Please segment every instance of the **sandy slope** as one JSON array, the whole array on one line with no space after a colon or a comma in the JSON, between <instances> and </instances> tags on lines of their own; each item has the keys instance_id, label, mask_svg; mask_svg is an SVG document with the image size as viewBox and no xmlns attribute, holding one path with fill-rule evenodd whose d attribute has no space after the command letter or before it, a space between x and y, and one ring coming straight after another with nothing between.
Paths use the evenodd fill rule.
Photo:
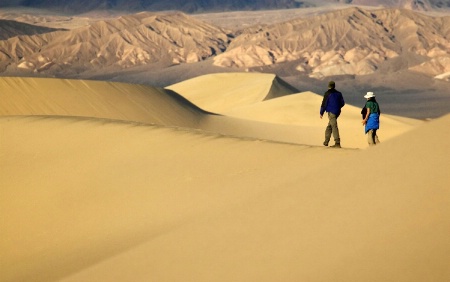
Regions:
<instances>
[{"instance_id":1,"label":"sandy slope","mask_svg":"<svg viewBox=\"0 0 450 282\"><path fill-rule=\"evenodd\" d=\"M162 89L141 85L95 81L70 80L66 79L33 78L1 77L0 82L1 96L0 115L39 115L91 117L147 123L156 123L162 125L195 127L201 118L203 113L198 107L181 98Z\"/></svg>"},{"instance_id":2,"label":"sandy slope","mask_svg":"<svg viewBox=\"0 0 450 282\"><path fill-rule=\"evenodd\" d=\"M35 117L2 117L0 122L2 139L1 144L0 182L1 190L1 214L8 215L2 222L1 257L2 281L16 281L20 276L26 280L45 281L51 278L59 278L168 231L194 219L198 216L225 207L221 202L240 201L261 193L265 182L271 179L276 180L278 172L272 172L273 166L280 167L306 156L310 159L320 160L323 149L239 139L160 127L75 118ZM353 151L335 150L329 154L333 156L345 155Z\"/></svg>"},{"instance_id":3,"label":"sandy slope","mask_svg":"<svg viewBox=\"0 0 450 282\"><path fill-rule=\"evenodd\" d=\"M323 119L319 119L319 110L323 96L310 92L303 92L253 104L245 107L236 108L225 114L244 119L256 120L271 123L296 125L302 128L310 128L316 132L309 135L313 138L306 144L314 144L323 137L324 130L328 122L326 115ZM361 109L348 104L342 109L342 113L338 120L342 141L345 146L355 148L362 148L366 147L366 141L364 137L364 128L361 123ZM381 120L381 129L379 133L381 139L386 140L402 134L407 131L422 123L422 121L397 117L383 114ZM362 104L364 100L362 97Z\"/></svg>"},{"instance_id":4,"label":"sandy slope","mask_svg":"<svg viewBox=\"0 0 450 282\"><path fill-rule=\"evenodd\" d=\"M34 117L0 117L1 147L0 177L1 195L1 255L2 281L47 281L63 277L68 281L272 281L276 280L343 281L448 281L450 274L446 264L450 248L448 160L449 148L441 141L450 137L448 117L428 123L372 150L357 151L320 148L247 140L168 128L76 118Z\"/></svg>"},{"instance_id":5,"label":"sandy slope","mask_svg":"<svg viewBox=\"0 0 450 282\"><path fill-rule=\"evenodd\" d=\"M393 135L371 150L330 149L320 146L326 121L318 118L319 95L311 93L270 92L275 88L282 88L274 76L249 77L232 74L208 77L231 87L238 82L249 103L231 103L226 116L210 115L172 92L147 86L88 81L24 78L0 78L0 231L0 281L312 281L448 281L450 274L447 266L450 250L448 146L450 115L427 123L396 117L382 117ZM358 131L356 140L364 140L359 123L359 109L345 106L340 125L344 135L353 125ZM219 95L204 76L203 84L191 89ZM261 139L289 142L285 143L266 141ZM381 132L388 136L388 127Z\"/></svg>"},{"instance_id":6,"label":"sandy slope","mask_svg":"<svg viewBox=\"0 0 450 282\"><path fill-rule=\"evenodd\" d=\"M295 94L295 90L273 75L253 73L218 73L199 77L163 89L147 86L97 81L37 78L16 78L8 77L0 78L1 94L0 115L78 116L137 122L151 124L199 129L226 135L318 146L322 145L327 119L319 119L318 112L322 96L311 93ZM347 104L344 110L340 122L343 146L353 148L367 148L362 127L359 120L359 110ZM398 118L383 115L380 139L384 141L407 131L422 122L410 119L398 120ZM212 115L197 107L197 105L208 111L221 113L221 116Z\"/></svg>"},{"instance_id":7,"label":"sandy slope","mask_svg":"<svg viewBox=\"0 0 450 282\"><path fill-rule=\"evenodd\" d=\"M225 113L231 109L242 106L249 105L275 97L287 95L298 92L295 88L283 84L281 80L272 74L254 73L218 73L214 74L210 74L197 77L166 87L166 89L173 90L202 108L217 113Z\"/></svg>"},{"instance_id":8,"label":"sandy slope","mask_svg":"<svg viewBox=\"0 0 450 282\"><path fill-rule=\"evenodd\" d=\"M285 128L284 132L288 132L291 137L282 139L280 135L274 134L278 140L311 145L320 145L323 140L324 131L328 121L327 117L319 119L319 111L323 96L310 92L296 93L296 90L286 88L274 75L253 73L223 73L202 76L178 83L167 88L175 91L203 109L235 118L263 122L266 128L272 126L266 123L278 124L277 129ZM355 148L364 148L368 146L364 136L364 130L361 123L360 109L346 104L339 119L339 124L342 137L342 142L345 146ZM422 121L382 114L380 137L382 141L399 135L422 123ZM361 105L366 100L361 96ZM240 130L239 135L246 134Z\"/></svg>"}]
</instances>

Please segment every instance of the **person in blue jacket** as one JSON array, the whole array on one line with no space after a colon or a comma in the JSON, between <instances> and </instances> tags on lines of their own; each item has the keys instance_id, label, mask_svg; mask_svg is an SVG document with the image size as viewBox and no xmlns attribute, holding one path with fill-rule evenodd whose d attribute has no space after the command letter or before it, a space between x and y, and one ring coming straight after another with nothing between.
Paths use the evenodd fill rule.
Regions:
<instances>
[{"instance_id":1,"label":"person in blue jacket","mask_svg":"<svg viewBox=\"0 0 450 282\"><path fill-rule=\"evenodd\" d=\"M320 110L320 117L321 119L326 111L328 114L329 122L326 128L325 133L325 140L323 143L324 146L328 146L332 134L336 143L330 147L341 148L339 131L338 127L337 120L341 112L341 108L345 105L345 102L342 93L335 89L335 81L330 81L328 84L328 89L325 93L323 99Z\"/></svg>"},{"instance_id":2,"label":"person in blue jacket","mask_svg":"<svg viewBox=\"0 0 450 282\"><path fill-rule=\"evenodd\" d=\"M367 99L365 106L365 116L363 119L362 124L365 125L365 134L367 134L369 146L377 145L375 143L379 143L377 133L380 123L379 119L381 111L378 103L375 98L375 94L372 92L369 92L363 97Z\"/></svg>"}]
</instances>

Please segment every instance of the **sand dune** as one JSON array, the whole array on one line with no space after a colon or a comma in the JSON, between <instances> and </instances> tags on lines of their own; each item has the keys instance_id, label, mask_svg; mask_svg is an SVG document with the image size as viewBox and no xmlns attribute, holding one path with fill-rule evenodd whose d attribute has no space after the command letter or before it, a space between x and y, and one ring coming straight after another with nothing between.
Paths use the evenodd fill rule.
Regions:
<instances>
[{"instance_id":1,"label":"sand dune","mask_svg":"<svg viewBox=\"0 0 450 282\"><path fill-rule=\"evenodd\" d=\"M322 97L311 92L295 93L296 90L272 74L244 73L218 73L199 77L162 89L148 86L96 81L37 78L0 78L3 102L0 106L0 116L28 115L49 116L72 116L98 118L203 130L224 135L299 144L321 146L327 119L319 119L318 113ZM343 145L348 148L367 148L364 136L363 128L360 123L360 109L346 104L339 121ZM408 131L422 122L417 120L383 115L380 139L384 141ZM218 112L221 116L210 114Z\"/></svg>"},{"instance_id":2,"label":"sand dune","mask_svg":"<svg viewBox=\"0 0 450 282\"><path fill-rule=\"evenodd\" d=\"M129 121L138 122L149 124L154 123L161 125L195 127L205 113L200 109L180 96L165 90L148 86L106 82L42 78L23 78L1 77L0 84L2 102L0 106L0 116L25 115L77 116Z\"/></svg>"},{"instance_id":3,"label":"sand dune","mask_svg":"<svg viewBox=\"0 0 450 282\"><path fill-rule=\"evenodd\" d=\"M274 76L251 74L222 74L199 78L202 83L196 86L193 80L176 86L184 94L197 89L196 99L213 100L212 94L225 99L217 80L229 87L231 101L221 115L209 114L172 91L147 86L90 81L25 78L4 78L0 79L0 229L0 281L293 281L448 281L450 214L449 148L443 140L450 138L450 115L428 122L383 115L385 138L379 146L367 150L333 149L320 146L326 121L317 117L321 96L310 92L292 93ZM364 140L359 121L359 109L345 105L340 124L343 134L358 129L356 140ZM360 148L358 141L348 139L347 148ZM232 85L238 84L243 94ZM239 95L248 96L239 101Z\"/></svg>"},{"instance_id":4,"label":"sand dune","mask_svg":"<svg viewBox=\"0 0 450 282\"><path fill-rule=\"evenodd\" d=\"M1 78L2 98L5 102L0 105L0 116L28 115L47 116L66 116L89 117L160 125L204 130L221 134L250 138L304 144L317 144L317 140L311 140L311 136L306 130L302 131L294 125L273 125L263 122L244 120L231 117L213 115L206 112L171 90L160 89L148 86L95 81L47 79L39 78ZM253 84L264 85L263 80L268 76L262 75L258 80L244 79L248 86ZM237 82L232 76L224 76L224 81L228 80L230 84ZM248 93L252 96L259 95L261 90ZM265 96L278 87L266 89ZM270 85L273 80L268 80L265 85ZM244 73L242 78L248 78Z\"/></svg>"},{"instance_id":5,"label":"sand dune","mask_svg":"<svg viewBox=\"0 0 450 282\"><path fill-rule=\"evenodd\" d=\"M310 92L303 92L297 94L264 101L247 106L233 109L225 114L227 115L244 119L257 120L263 122L282 124L289 124L305 128L314 128L316 132L313 136L316 141L323 138L324 129L328 123L328 118L319 119L318 113L323 97L323 96ZM349 147L358 148L363 148L367 145L364 137L364 130L361 121L360 108L348 104L342 109L342 113L339 119L339 125L343 144ZM413 119L401 118L395 116L383 114L381 118L381 123L380 138L386 140L396 136L400 135L422 123L422 121ZM312 140L306 144L314 144Z\"/></svg>"},{"instance_id":6,"label":"sand dune","mask_svg":"<svg viewBox=\"0 0 450 282\"><path fill-rule=\"evenodd\" d=\"M167 87L167 88L175 91L203 109L230 117L264 123L267 130L274 124L278 125L277 130L283 128L285 133L272 134L274 140L284 141L312 145L321 145L328 119L319 119L319 111L323 96L310 92L297 93L294 89L285 87L274 75L253 73L225 73L207 75L189 80ZM339 121L342 137L342 141L345 146L355 148L364 148L368 145L364 137L364 130L361 124L360 109L347 104L343 109ZM422 123L422 121L382 114L380 138L386 140L404 133ZM238 135L245 135L245 132L239 131ZM221 130L233 135L237 133ZM208 128L204 124L202 128ZM365 99L361 98L362 104ZM241 126L245 123L240 121ZM286 132L290 132L288 137Z\"/></svg>"},{"instance_id":7,"label":"sand dune","mask_svg":"<svg viewBox=\"0 0 450 282\"><path fill-rule=\"evenodd\" d=\"M252 281L297 280L327 281L446 281L450 276L446 262L450 251L448 218L449 212L448 146L442 140L449 138L448 117L428 123L372 150L357 151L339 150L248 140L169 128L66 117L0 117L1 147L0 171L2 230L0 263L2 270L1 281L46 281L60 279L67 281L110 281L139 280L164 281Z\"/></svg>"},{"instance_id":8,"label":"sand dune","mask_svg":"<svg viewBox=\"0 0 450 282\"><path fill-rule=\"evenodd\" d=\"M216 113L224 113L233 108L252 104L272 98L286 95L298 92L299 91L283 82L273 74L253 73L219 73L217 74L210 74L201 76L191 79L166 87L166 89L173 90L194 103L200 107Z\"/></svg>"},{"instance_id":9,"label":"sand dune","mask_svg":"<svg viewBox=\"0 0 450 282\"><path fill-rule=\"evenodd\" d=\"M5 102L0 105L0 116L28 115L41 116L69 116L86 117L135 122L139 123L199 129L226 135L277 141L308 144L312 142L303 137L306 133L291 125L272 125L262 122L249 121L223 116L216 116L202 110L173 91L155 88L148 86L96 81L66 80L39 78L1 78L2 98ZM234 83L232 77L228 77L229 83ZM260 83L264 80L257 79Z\"/></svg>"}]
</instances>

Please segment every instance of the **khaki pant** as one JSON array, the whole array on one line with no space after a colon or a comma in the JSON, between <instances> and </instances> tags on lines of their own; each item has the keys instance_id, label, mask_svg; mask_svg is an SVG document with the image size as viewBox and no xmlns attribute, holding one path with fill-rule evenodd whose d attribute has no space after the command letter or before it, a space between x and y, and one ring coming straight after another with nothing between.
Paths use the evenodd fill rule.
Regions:
<instances>
[{"instance_id":1,"label":"khaki pant","mask_svg":"<svg viewBox=\"0 0 450 282\"><path fill-rule=\"evenodd\" d=\"M328 113L329 122L326 128L325 133L325 142L327 145L331 138L331 135L333 135L334 140L336 144L340 144L340 138L338 126L337 121L337 117L336 115L332 113Z\"/></svg>"}]
</instances>

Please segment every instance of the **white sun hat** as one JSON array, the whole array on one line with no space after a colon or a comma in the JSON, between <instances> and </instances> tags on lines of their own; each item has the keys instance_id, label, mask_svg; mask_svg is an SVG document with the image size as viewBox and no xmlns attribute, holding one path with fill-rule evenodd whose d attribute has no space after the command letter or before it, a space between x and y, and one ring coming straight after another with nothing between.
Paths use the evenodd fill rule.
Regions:
<instances>
[{"instance_id":1,"label":"white sun hat","mask_svg":"<svg viewBox=\"0 0 450 282\"><path fill-rule=\"evenodd\" d=\"M375 97L375 94L372 92L367 92L367 94L363 97L367 99L370 98Z\"/></svg>"}]
</instances>

